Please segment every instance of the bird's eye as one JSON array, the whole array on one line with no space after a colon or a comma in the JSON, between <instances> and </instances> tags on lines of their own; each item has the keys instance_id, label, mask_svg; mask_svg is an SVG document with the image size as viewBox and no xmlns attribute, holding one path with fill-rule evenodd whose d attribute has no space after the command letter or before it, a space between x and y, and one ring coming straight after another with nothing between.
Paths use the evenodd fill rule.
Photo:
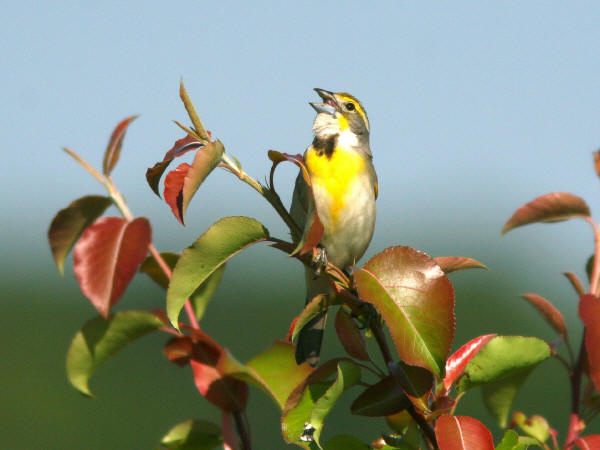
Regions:
<instances>
[{"instance_id":1,"label":"bird's eye","mask_svg":"<svg viewBox=\"0 0 600 450\"><path fill-rule=\"evenodd\" d=\"M355 110L355 105L351 102L347 102L345 106L348 111L352 111Z\"/></svg>"}]
</instances>

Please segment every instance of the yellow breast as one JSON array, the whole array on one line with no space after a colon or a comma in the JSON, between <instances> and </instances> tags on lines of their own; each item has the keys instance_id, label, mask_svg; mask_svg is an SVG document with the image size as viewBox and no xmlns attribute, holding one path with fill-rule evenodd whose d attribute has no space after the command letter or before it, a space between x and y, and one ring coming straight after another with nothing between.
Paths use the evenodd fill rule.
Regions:
<instances>
[{"instance_id":1,"label":"yellow breast","mask_svg":"<svg viewBox=\"0 0 600 450\"><path fill-rule=\"evenodd\" d=\"M357 153L338 146L335 147L333 152L329 155L316 151L312 146L307 149L305 156L306 164L313 184L325 190L329 195L331 199L329 211L319 211L320 215L329 213L331 221L335 224L348 199L346 195L358 175L363 173L365 166L365 161L363 157Z\"/></svg>"}]
</instances>

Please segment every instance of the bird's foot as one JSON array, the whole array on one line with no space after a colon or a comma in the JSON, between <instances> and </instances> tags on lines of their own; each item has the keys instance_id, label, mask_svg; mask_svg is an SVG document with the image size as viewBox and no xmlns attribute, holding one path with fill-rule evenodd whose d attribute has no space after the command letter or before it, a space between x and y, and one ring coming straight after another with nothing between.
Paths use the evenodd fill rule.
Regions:
<instances>
[{"instance_id":1,"label":"bird's foot","mask_svg":"<svg viewBox=\"0 0 600 450\"><path fill-rule=\"evenodd\" d=\"M314 270L315 274L315 278L317 277L326 269L328 262L326 251L324 247L318 246L316 250L317 250L317 254L313 258L312 263L311 261L311 266Z\"/></svg>"}]
</instances>

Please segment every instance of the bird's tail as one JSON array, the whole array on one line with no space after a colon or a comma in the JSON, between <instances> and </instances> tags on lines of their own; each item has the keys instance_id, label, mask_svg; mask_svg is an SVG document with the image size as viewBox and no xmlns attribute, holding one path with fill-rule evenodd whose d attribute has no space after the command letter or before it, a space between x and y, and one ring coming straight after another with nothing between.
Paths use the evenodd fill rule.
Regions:
<instances>
[{"instance_id":1,"label":"bird's tail","mask_svg":"<svg viewBox=\"0 0 600 450\"><path fill-rule=\"evenodd\" d=\"M306 361L313 367L318 364L326 322L327 314L327 310L316 316L307 323L299 333L297 338L295 355L297 363L300 364ZM330 295L332 292L327 276L323 274L318 276L310 269L306 267L306 303L310 302L314 297L320 294L325 294Z\"/></svg>"}]
</instances>

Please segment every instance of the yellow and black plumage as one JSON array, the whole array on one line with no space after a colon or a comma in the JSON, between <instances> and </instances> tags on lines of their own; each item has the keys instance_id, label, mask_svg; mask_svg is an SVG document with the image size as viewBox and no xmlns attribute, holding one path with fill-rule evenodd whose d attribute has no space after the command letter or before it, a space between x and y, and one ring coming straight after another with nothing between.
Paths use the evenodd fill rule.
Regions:
<instances>
[{"instance_id":1,"label":"yellow and black plumage","mask_svg":"<svg viewBox=\"0 0 600 450\"><path fill-rule=\"evenodd\" d=\"M346 93L335 93L319 89L315 89L324 102L310 104L317 112L313 125L314 140L303 154L313 188L314 201L301 174L297 177L290 213L302 230L307 226L307 217L311 208L315 208L324 228L323 236L320 244L328 261L342 269L352 266L361 258L370 242L373 234L376 213L375 202L378 191L377 179L373 164L369 141L370 126L365 110L356 98ZM315 366L318 361L325 323L326 313L322 313L306 325L298 335L296 357L298 363L306 361ZM306 269L306 303L319 294L330 294L330 288L325 274L315 275L314 271ZM294 236L294 240L299 240L301 236Z\"/></svg>"}]
</instances>

